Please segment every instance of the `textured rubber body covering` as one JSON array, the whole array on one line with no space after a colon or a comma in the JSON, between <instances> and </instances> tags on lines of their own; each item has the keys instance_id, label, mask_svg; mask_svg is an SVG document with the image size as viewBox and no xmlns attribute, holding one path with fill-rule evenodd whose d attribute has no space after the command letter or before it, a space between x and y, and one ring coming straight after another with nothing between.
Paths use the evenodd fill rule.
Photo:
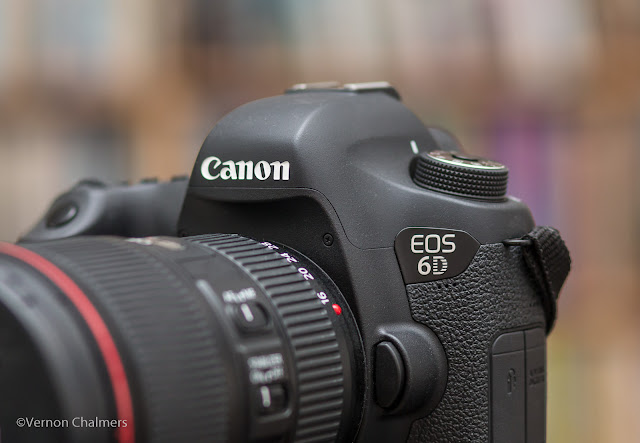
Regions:
<instances>
[{"instance_id":1,"label":"textured rubber body covering","mask_svg":"<svg viewBox=\"0 0 640 443\"><path fill-rule=\"evenodd\" d=\"M415 421L412 426L408 441L415 442L490 442L490 350L493 340L500 332L511 329L521 329L525 326L544 326L545 318L541 303L529 275L519 247L507 247L502 244L481 245L469 268L457 277L433 282L408 285L407 290L413 318L432 329L442 342L448 361L448 377L446 389L440 404L429 416Z\"/></svg>"}]
</instances>

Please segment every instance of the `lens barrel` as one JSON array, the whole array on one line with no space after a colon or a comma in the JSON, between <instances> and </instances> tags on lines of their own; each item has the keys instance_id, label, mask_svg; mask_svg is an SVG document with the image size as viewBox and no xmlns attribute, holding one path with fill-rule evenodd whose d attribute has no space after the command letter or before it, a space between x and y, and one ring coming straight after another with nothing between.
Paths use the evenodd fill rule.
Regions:
<instances>
[{"instance_id":1,"label":"lens barrel","mask_svg":"<svg viewBox=\"0 0 640 443\"><path fill-rule=\"evenodd\" d=\"M123 239L108 237L88 237L25 245L0 244L0 433L7 441L132 442L277 441L322 442L352 440L360 419L363 394L364 360L361 340L350 309L333 282L307 258L282 246L224 233L183 239L169 238Z\"/></svg>"}]
</instances>

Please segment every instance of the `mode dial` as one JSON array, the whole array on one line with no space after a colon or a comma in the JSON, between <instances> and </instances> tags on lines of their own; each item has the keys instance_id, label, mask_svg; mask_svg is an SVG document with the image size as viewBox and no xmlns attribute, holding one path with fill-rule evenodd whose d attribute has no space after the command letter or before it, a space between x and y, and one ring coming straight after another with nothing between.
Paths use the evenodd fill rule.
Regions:
<instances>
[{"instance_id":1,"label":"mode dial","mask_svg":"<svg viewBox=\"0 0 640 443\"><path fill-rule=\"evenodd\" d=\"M421 154L416 161L413 171L413 181L421 187L441 192L471 198L483 200L503 200L506 194L508 177L508 169L500 163L490 160L453 151L444 151L439 150Z\"/></svg>"}]
</instances>

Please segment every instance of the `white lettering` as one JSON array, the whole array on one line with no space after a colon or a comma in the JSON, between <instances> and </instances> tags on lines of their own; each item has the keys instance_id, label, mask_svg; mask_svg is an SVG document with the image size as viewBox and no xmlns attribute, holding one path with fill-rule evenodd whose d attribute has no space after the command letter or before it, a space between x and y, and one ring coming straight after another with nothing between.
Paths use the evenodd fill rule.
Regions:
<instances>
[{"instance_id":1,"label":"white lettering","mask_svg":"<svg viewBox=\"0 0 640 443\"><path fill-rule=\"evenodd\" d=\"M284 376L284 367L274 367L265 371L257 370L251 370L249 376L251 383L256 384L267 384L282 379Z\"/></svg>"},{"instance_id":2,"label":"white lettering","mask_svg":"<svg viewBox=\"0 0 640 443\"><path fill-rule=\"evenodd\" d=\"M247 362L250 369L265 369L270 368L276 366L280 366L284 364L284 360L282 354L278 353L271 354L255 356L248 358Z\"/></svg>"},{"instance_id":3,"label":"white lettering","mask_svg":"<svg viewBox=\"0 0 640 443\"><path fill-rule=\"evenodd\" d=\"M207 180L211 181L219 178L223 180L250 180L257 179L263 181L271 178L275 181L286 181L290 180L290 163L287 161L274 161L270 163L263 160L256 163L250 160L233 161L231 160L224 161L214 156L210 156L203 161L200 170L202 177Z\"/></svg>"},{"instance_id":4,"label":"white lettering","mask_svg":"<svg viewBox=\"0 0 640 443\"><path fill-rule=\"evenodd\" d=\"M445 273L448 267L448 263L446 259L442 256L434 256L433 259L433 264L432 268L434 276L435 275L441 275Z\"/></svg>"},{"instance_id":5,"label":"white lettering","mask_svg":"<svg viewBox=\"0 0 640 443\"><path fill-rule=\"evenodd\" d=\"M422 249L418 250L417 247L421 247L425 244L421 241L421 235L418 234L411 237L411 248L412 252L416 254L420 254L424 252Z\"/></svg>"},{"instance_id":6,"label":"white lettering","mask_svg":"<svg viewBox=\"0 0 640 443\"><path fill-rule=\"evenodd\" d=\"M456 248L456 244L452 241L448 241L448 237L452 239L452 240L455 239L455 234L445 234L442 238L442 242L443 246L448 246L450 246L450 249L446 250L443 247L442 252L443 253L450 253L454 252Z\"/></svg>"},{"instance_id":7,"label":"white lettering","mask_svg":"<svg viewBox=\"0 0 640 443\"><path fill-rule=\"evenodd\" d=\"M425 236L420 234L416 234L411 237L411 244L410 242L411 251L416 254L428 253L432 254L443 253L453 253L456 249L456 245L454 241L455 237L455 234L446 234L442 236L435 234L430 234Z\"/></svg>"},{"instance_id":8,"label":"white lettering","mask_svg":"<svg viewBox=\"0 0 640 443\"><path fill-rule=\"evenodd\" d=\"M246 288L236 292L231 290L227 290L222 293L222 297L226 303L236 303L238 304L245 303L256 298L256 292L254 288Z\"/></svg>"},{"instance_id":9,"label":"white lettering","mask_svg":"<svg viewBox=\"0 0 640 443\"><path fill-rule=\"evenodd\" d=\"M283 162L275 161L270 164L273 169L273 179L276 180L283 180L289 180L290 165L288 161Z\"/></svg>"},{"instance_id":10,"label":"white lettering","mask_svg":"<svg viewBox=\"0 0 640 443\"><path fill-rule=\"evenodd\" d=\"M249 377L252 384L266 384L284 378L284 360L282 354L278 353L272 353L274 354L261 355L249 357L247 361L249 368Z\"/></svg>"},{"instance_id":11,"label":"white lettering","mask_svg":"<svg viewBox=\"0 0 640 443\"><path fill-rule=\"evenodd\" d=\"M69 423L67 419L37 419L33 417L26 417L24 418L18 418L16 422L19 427L40 428L57 428L68 427Z\"/></svg>"},{"instance_id":12,"label":"white lettering","mask_svg":"<svg viewBox=\"0 0 640 443\"><path fill-rule=\"evenodd\" d=\"M265 161L261 161L256 164L254 173L256 178L262 181L268 179L271 174L271 168L269 163Z\"/></svg>"},{"instance_id":13,"label":"white lettering","mask_svg":"<svg viewBox=\"0 0 640 443\"><path fill-rule=\"evenodd\" d=\"M429 262L428 263L429 257L430 256L423 256L418 263L418 268L417 266L418 272L422 275L426 275L430 274L431 270L431 266Z\"/></svg>"},{"instance_id":14,"label":"white lettering","mask_svg":"<svg viewBox=\"0 0 640 443\"><path fill-rule=\"evenodd\" d=\"M16 421L17 426L21 428L25 427L34 428L68 428L71 426L75 428L109 428L128 427L127 420L107 419L101 419L97 417L86 418L81 416L79 417L74 417L71 421L67 419L39 419L32 417L19 417Z\"/></svg>"},{"instance_id":15,"label":"white lettering","mask_svg":"<svg viewBox=\"0 0 640 443\"><path fill-rule=\"evenodd\" d=\"M440 236L437 234L430 234L425 237L425 252L430 253L436 253L440 252ZM432 240L432 238L436 240L434 248L430 248L430 240Z\"/></svg>"},{"instance_id":16,"label":"white lettering","mask_svg":"<svg viewBox=\"0 0 640 443\"><path fill-rule=\"evenodd\" d=\"M237 180L236 167L235 162L229 160L223 163L224 167L222 169L220 173L220 177L224 180Z\"/></svg>"},{"instance_id":17,"label":"white lettering","mask_svg":"<svg viewBox=\"0 0 640 443\"><path fill-rule=\"evenodd\" d=\"M236 163L239 169L238 178L240 180L253 180L253 168L254 166L253 161L238 161Z\"/></svg>"},{"instance_id":18,"label":"white lettering","mask_svg":"<svg viewBox=\"0 0 640 443\"><path fill-rule=\"evenodd\" d=\"M446 259L442 256L433 256L432 259L429 255L422 257L418 263L417 268L418 273L425 276L431 273L434 275L441 275L445 273L448 267L448 263Z\"/></svg>"},{"instance_id":19,"label":"white lettering","mask_svg":"<svg viewBox=\"0 0 640 443\"><path fill-rule=\"evenodd\" d=\"M203 162L201 166L201 173L203 177L207 180L214 180L218 178L220 174L212 175L210 171L211 164L214 163L213 170L217 169L221 165L221 160L214 156L206 158Z\"/></svg>"}]
</instances>

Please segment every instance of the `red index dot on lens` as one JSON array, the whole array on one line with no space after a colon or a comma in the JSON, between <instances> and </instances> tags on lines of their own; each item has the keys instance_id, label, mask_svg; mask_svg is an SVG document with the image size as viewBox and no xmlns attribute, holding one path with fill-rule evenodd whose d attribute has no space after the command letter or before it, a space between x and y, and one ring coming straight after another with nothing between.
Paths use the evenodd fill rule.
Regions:
<instances>
[{"instance_id":1,"label":"red index dot on lens","mask_svg":"<svg viewBox=\"0 0 640 443\"><path fill-rule=\"evenodd\" d=\"M339 305L335 304L333 304L332 307L336 315L341 315L342 311L342 309Z\"/></svg>"}]
</instances>

